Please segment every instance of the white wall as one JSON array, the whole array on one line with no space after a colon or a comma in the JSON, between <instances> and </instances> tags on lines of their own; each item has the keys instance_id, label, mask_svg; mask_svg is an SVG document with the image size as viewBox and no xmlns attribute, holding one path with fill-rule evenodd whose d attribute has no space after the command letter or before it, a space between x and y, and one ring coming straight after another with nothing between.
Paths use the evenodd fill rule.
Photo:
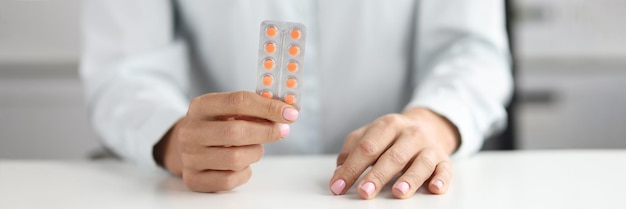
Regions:
<instances>
[{"instance_id":1,"label":"white wall","mask_svg":"<svg viewBox=\"0 0 626 209\"><path fill-rule=\"evenodd\" d=\"M77 63L79 55L79 0L0 0L0 158L59 158L64 159L85 158L100 146L89 125L83 103L82 88L77 73Z\"/></svg>"},{"instance_id":2,"label":"white wall","mask_svg":"<svg viewBox=\"0 0 626 209\"><path fill-rule=\"evenodd\" d=\"M626 1L622 0L515 0L517 6L516 13L519 21L517 31L517 41L519 56L524 59L536 60L557 59L573 60L582 59L602 60L613 59L622 59L626 57L626 22Z\"/></svg>"},{"instance_id":3,"label":"white wall","mask_svg":"<svg viewBox=\"0 0 626 209\"><path fill-rule=\"evenodd\" d=\"M522 100L518 113L518 124L520 143L520 148L527 149L570 148L626 148L626 65L621 64L591 63L582 64L548 63L523 63L519 76L519 82Z\"/></svg>"},{"instance_id":4,"label":"white wall","mask_svg":"<svg viewBox=\"0 0 626 209\"><path fill-rule=\"evenodd\" d=\"M521 148L528 149L563 148L626 148L626 87L626 23L626 0L518 0L516 12L518 18L516 38L517 54L520 61L518 78L522 101L519 109L518 125ZM527 101L542 95L550 97L549 101Z\"/></svg>"},{"instance_id":5,"label":"white wall","mask_svg":"<svg viewBox=\"0 0 626 209\"><path fill-rule=\"evenodd\" d=\"M41 65L29 65L25 64L15 65L0 64L0 158L48 158L65 159L84 158L98 149L99 145L86 117L86 110L83 104L82 87L76 74L76 65L47 64Z\"/></svg>"},{"instance_id":6,"label":"white wall","mask_svg":"<svg viewBox=\"0 0 626 209\"><path fill-rule=\"evenodd\" d=\"M78 28L80 0L0 0L0 63L13 62L31 63L36 62L52 63L65 62L76 62L79 52L79 26Z\"/></svg>"}]
</instances>

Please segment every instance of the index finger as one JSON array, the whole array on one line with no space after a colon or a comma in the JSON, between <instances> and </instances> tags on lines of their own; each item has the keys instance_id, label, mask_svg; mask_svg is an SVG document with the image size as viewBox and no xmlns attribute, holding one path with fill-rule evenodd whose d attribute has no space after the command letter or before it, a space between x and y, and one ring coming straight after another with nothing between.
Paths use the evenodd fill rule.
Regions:
<instances>
[{"instance_id":1,"label":"index finger","mask_svg":"<svg viewBox=\"0 0 626 209\"><path fill-rule=\"evenodd\" d=\"M252 92L242 91L237 92L217 93L210 93L194 98L189 106L188 117L197 117L208 118L214 120L221 116L247 116L260 118L280 123L293 123L298 117L298 111L292 106L280 101L264 98Z\"/></svg>"},{"instance_id":2,"label":"index finger","mask_svg":"<svg viewBox=\"0 0 626 209\"><path fill-rule=\"evenodd\" d=\"M343 194L347 189L351 187L363 172L378 159L382 152L383 153L396 137L396 130L381 123L375 123L375 124L367 128L363 134L361 140L355 145L346 158L341 167L337 168L330 182L330 188L334 195L338 195Z\"/></svg>"}]
</instances>

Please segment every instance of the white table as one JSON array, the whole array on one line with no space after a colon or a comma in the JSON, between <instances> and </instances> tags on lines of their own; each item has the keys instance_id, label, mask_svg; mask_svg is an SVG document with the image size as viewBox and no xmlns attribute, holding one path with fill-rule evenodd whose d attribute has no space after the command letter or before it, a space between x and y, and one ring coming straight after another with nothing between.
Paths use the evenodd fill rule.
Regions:
<instances>
[{"instance_id":1,"label":"white table","mask_svg":"<svg viewBox=\"0 0 626 209\"><path fill-rule=\"evenodd\" d=\"M353 188L344 196L333 196L328 189L328 181L334 169L335 156L300 156L266 157L260 162L253 165L253 176L250 182L230 192L220 193L195 193L187 190L181 180L161 172L148 172L139 170L131 165L114 161L50 161L0 160L0 208L273 208L486 208L626 208L626 150L597 150L593 151L541 151L485 152L470 158L454 162L454 179L447 195L432 195L422 191L408 200L393 199L388 187L374 200L360 200Z\"/></svg>"}]
</instances>

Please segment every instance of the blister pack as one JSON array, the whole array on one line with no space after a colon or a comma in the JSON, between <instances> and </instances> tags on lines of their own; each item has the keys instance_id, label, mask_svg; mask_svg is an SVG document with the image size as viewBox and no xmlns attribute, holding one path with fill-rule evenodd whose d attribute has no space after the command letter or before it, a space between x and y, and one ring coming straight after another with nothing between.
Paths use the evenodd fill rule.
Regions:
<instances>
[{"instance_id":1,"label":"blister pack","mask_svg":"<svg viewBox=\"0 0 626 209\"><path fill-rule=\"evenodd\" d=\"M302 84L300 76L303 68L306 34L306 29L304 25L299 23L272 21L262 21L260 29L259 50L256 93L264 97L280 100L292 105L299 109L301 98L301 88Z\"/></svg>"}]
</instances>

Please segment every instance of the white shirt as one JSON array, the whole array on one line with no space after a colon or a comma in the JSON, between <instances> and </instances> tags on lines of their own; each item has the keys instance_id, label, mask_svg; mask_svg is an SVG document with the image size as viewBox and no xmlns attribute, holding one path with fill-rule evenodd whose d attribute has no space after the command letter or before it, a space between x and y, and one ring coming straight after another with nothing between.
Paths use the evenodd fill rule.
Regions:
<instances>
[{"instance_id":1,"label":"white shirt","mask_svg":"<svg viewBox=\"0 0 626 209\"><path fill-rule=\"evenodd\" d=\"M429 108L450 120L459 129L462 142L455 155L468 155L479 150L485 137L505 126L506 113L504 107L511 94L512 82L502 0L391 0L304 0L292 1L270 0L225 0L221 1L183 0L92 0L84 2L83 18L84 48L80 72L86 88L86 97L93 126L105 144L126 159L147 167L155 167L152 148L179 118L185 116L191 98L210 92L255 91L260 22L264 20L278 20L304 23L308 29L303 76L303 95L299 120L291 126L291 135L279 142L266 145L266 153L289 154L338 153L347 134L385 114L401 112L405 108L420 106Z\"/></svg>"}]
</instances>

